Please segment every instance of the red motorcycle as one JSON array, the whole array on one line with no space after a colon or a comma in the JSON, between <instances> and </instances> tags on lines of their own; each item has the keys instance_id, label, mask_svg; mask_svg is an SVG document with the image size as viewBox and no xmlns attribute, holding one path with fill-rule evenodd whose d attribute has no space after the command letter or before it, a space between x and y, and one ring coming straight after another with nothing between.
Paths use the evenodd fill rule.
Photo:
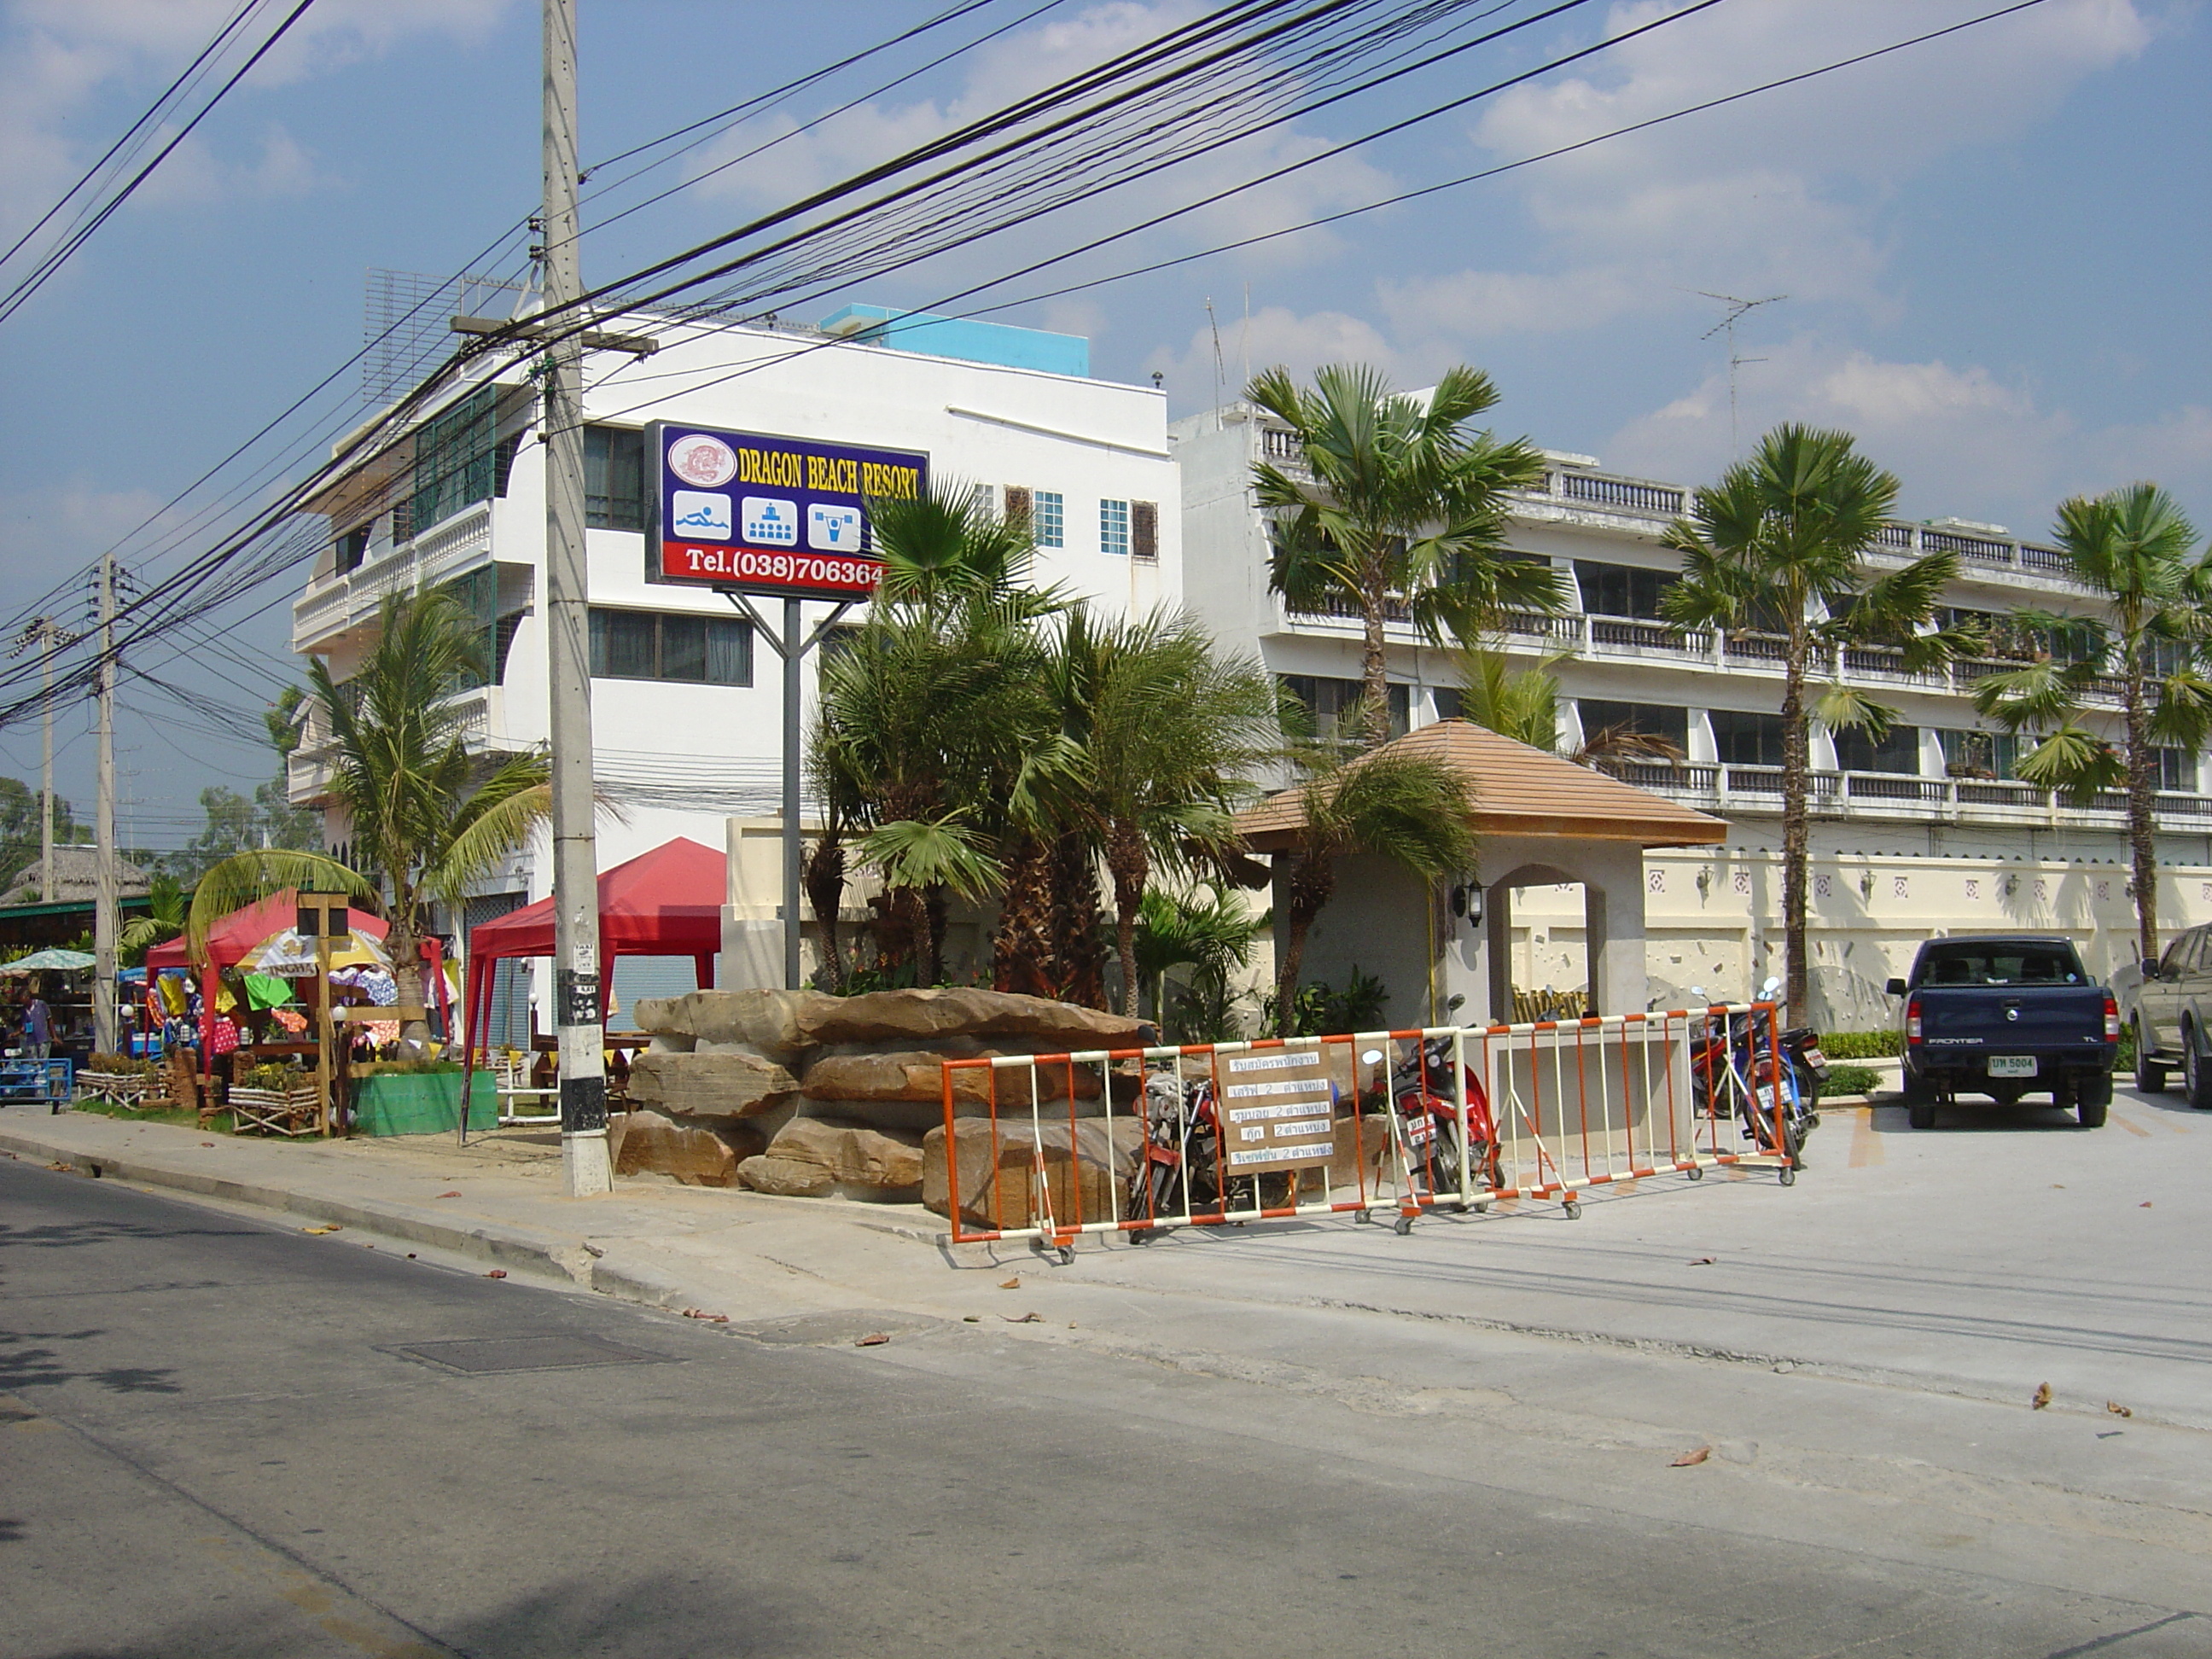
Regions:
<instances>
[{"instance_id":1,"label":"red motorcycle","mask_svg":"<svg viewBox=\"0 0 2212 1659\"><path fill-rule=\"evenodd\" d=\"M1485 1085L1472 1066L1461 1064L1455 1077L1454 1042L1449 1036L1421 1039L1415 1052L1399 1063L1389 1077L1389 1095L1416 1196L1458 1206L1461 1193L1462 1150L1459 1103L1463 1091L1466 1105L1466 1164L1474 1189L1486 1193L1504 1187L1498 1138ZM1363 1057L1369 1065L1378 1065L1385 1056L1377 1049ZM1409 1218L1401 1218L1401 1231L1409 1228ZM1475 1201L1477 1209L1487 1208L1486 1199Z\"/></svg>"}]
</instances>

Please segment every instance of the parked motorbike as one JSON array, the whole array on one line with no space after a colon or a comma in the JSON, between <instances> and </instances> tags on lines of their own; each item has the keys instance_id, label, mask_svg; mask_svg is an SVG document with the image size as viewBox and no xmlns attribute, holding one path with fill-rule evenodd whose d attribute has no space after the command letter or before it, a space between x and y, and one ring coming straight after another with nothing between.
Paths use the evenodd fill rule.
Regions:
<instances>
[{"instance_id":1,"label":"parked motorbike","mask_svg":"<svg viewBox=\"0 0 2212 1659\"><path fill-rule=\"evenodd\" d=\"M1455 1078L1452 1040L1448 1037L1425 1038L1389 1074L1387 1095L1418 1195L1456 1199L1461 1190L1462 1147L1459 1125L1459 1102L1463 1086L1467 1111L1465 1155L1472 1188L1486 1192L1502 1187L1498 1138L1485 1085L1471 1066L1460 1066ZM1364 1064L1377 1067L1386 1057L1379 1048L1363 1055Z\"/></svg>"},{"instance_id":2,"label":"parked motorbike","mask_svg":"<svg viewBox=\"0 0 2212 1659\"><path fill-rule=\"evenodd\" d=\"M1285 1170L1222 1179L1222 1127L1212 1081L1209 1077L1182 1078L1172 1065L1147 1072L1144 1093L1146 1138L1143 1156L1130 1181L1126 1214L1129 1219L1155 1224L1132 1235L1137 1242L1169 1222L1285 1207L1295 1202L1298 1173Z\"/></svg>"},{"instance_id":3,"label":"parked motorbike","mask_svg":"<svg viewBox=\"0 0 2212 1659\"><path fill-rule=\"evenodd\" d=\"M1735 1116L1760 1154L1782 1154L1790 1161L1784 1176L1805 1165L1803 1143L1820 1121L1815 1106L1828 1069L1815 1031L1806 1026L1775 1031L1772 1018L1762 1011L1711 1017L1691 1042L1692 1098L1699 1115L1710 1118L1726 1111ZM1759 991L1759 1002L1772 1002L1781 988L1779 980L1770 978ZM1775 1103L1778 1091L1782 1103L1778 1126Z\"/></svg>"}]
</instances>

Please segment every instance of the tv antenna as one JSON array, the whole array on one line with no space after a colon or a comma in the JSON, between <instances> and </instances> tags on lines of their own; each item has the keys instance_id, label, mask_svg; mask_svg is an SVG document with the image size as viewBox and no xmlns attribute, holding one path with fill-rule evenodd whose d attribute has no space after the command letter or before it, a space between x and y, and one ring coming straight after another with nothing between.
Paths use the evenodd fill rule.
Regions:
<instances>
[{"instance_id":1,"label":"tv antenna","mask_svg":"<svg viewBox=\"0 0 2212 1659\"><path fill-rule=\"evenodd\" d=\"M1786 299L1788 295L1778 295L1751 299L1700 290L1700 295L1722 302L1728 308L1722 320L1699 337L1708 339L1725 331L1729 348L1729 383L1732 456L1741 457L1738 405L1738 371L1742 365L1768 361L1762 357L1745 357L1739 355L1735 330L1741 319L1756 308Z\"/></svg>"}]
</instances>

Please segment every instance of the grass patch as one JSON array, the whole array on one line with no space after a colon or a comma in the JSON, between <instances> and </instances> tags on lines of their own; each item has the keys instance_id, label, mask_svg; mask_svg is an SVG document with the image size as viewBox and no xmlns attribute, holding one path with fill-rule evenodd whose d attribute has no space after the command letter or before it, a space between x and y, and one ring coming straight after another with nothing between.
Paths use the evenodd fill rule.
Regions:
<instances>
[{"instance_id":1,"label":"grass patch","mask_svg":"<svg viewBox=\"0 0 2212 1659\"><path fill-rule=\"evenodd\" d=\"M1902 1053L1902 1040L1899 1031L1893 1029L1869 1031L1823 1031L1819 1047L1831 1060L1852 1060L1897 1056Z\"/></svg>"},{"instance_id":2,"label":"grass patch","mask_svg":"<svg viewBox=\"0 0 2212 1659\"><path fill-rule=\"evenodd\" d=\"M172 1106L138 1108L119 1106L106 1101L88 1098L74 1103L73 1109L122 1121L171 1124L179 1127L206 1129L228 1133L233 1131L233 1116L228 1110L216 1114L204 1125L195 1111Z\"/></svg>"},{"instance_id":3,"label":"grass patch","mask_svg":"<svg viewBox=\"0 0 2212 1659\"><path fill-rule=\"evenodd\" d=\"M1820 1095L1822 1099L1838 1097L1869 1095L1879 1085L1880 1074L1869 1066L1846 1064L1831 1067L1827 1078L1820 1086Z\"/></svg>"}]
</instances>

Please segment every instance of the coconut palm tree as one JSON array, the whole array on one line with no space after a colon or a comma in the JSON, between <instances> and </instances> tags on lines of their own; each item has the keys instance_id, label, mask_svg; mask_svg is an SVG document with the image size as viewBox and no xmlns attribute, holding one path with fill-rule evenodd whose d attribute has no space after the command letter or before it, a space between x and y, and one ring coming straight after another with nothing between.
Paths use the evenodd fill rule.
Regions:
<instances>
[{"instance_id":1,"label":"coconut palm tree","mask_svg":"<svg viewBox=\"0 0 2212 1659\"><path fill-rule=\"evenodd\" d=\"M1152 993L1153 1018L1170 1041L1222 1042L1236 1038L1231 976L1249 963L1267 918L1231 892L1207 887L1179 892L1156 884L1147 887L1140 902L1133 948L1139 978ZM1188 992L1177 1005L1170 1005L1169 974L1178 967L1189 969ZM1171 1011L1181 1016L1171 1023Z\"/></svg>"},{"instance_id":2,"label":"coconut palm tree","mask_svg":"<svg viewBox=\"0 0 2212 1659\"><path fill-rule=\"evenodd\" d=\"M1510 610L1556 611L1566 602L1560 579L1548 562L1504 556L1508 492L1540 481L1541 454L1522 440L1501 441L1468 424L1497 402L1497 392L1486 375L1462 365L1447 372L1426 398L1394 392L1378 370L1362 365L1335 365L1318 370L1311 391L1299 389L1285 368L1270 369L1252 381L1246 396L1293 428L1310 478L1268 462L1254 468L1257 501L1272 518L1271 588L1298 610L1342 609L1361 620L1364 743L1376 748L1389 738L1385 626L1397 610L1437 641L1447 632L1468 639Z\"/></svg>"},{"instance_id":3,"label":"coconut palm tree","mask_svg":"<svg viewBox=\"0 0 2212 1659\"><path fill-rule=\"evenodd\" d=\"M1547 656L1528 666L1515 670L1503 651L1464 645L1452 653L1462 690L1460 718L1532 747L1560 754L1575 763L1605 770L1620 762L1680 762L1682 752L1669 740L1626 724L1585 730L1581 742L1570 750L1561 748L1559 729L1557 667L1568 659L1565 653Z\"/></svg>"},{"instance_id":4,"label":"coconut palm tree","mask_svg":"<svg viewBox=\"0 0 2212 1659\"><path fill-rule=\"evenodd\" d=\"M2054 536L2073 579L2100 598L2106 615L2094 630L2096 648L2063 661L2055 653L2020 671L1984 678L1975 688L1976 708L2014 732L2029 732L2041 739L2015 769L2023 780L2080 798L2107 787L2125 789L2140 958L2158 955L2157 884L2154 830L2160 747L2199 750L2212 730L2212 687L2197 664L2212 639L2212 551L2196 549L2197 532L2172 497L2153 483L2138 483L2094 498L2072 497L2059 507ZM2104 724L2094 702L2116 678L2120 705L2119 745L2094 728ZM2046 639L2059 629L2080 629L2081 618L2023 612L2020 623Z\"/></svg>"},{"instance_id":5,"label":"coconut palm tree","mask_svg":"<svg viewBox=\"0 0 2212 1659\"><path fill-rule=\"evenodd\" d=\"M1937 666L1960 642L1949 633L1921 633L1957 562L1953 553L1931 553L1894 570L1877 572L1866 559L1894 504L1899 482L1857 451L1850 434L1791 424L1769 432L1751 457L1730 467L1716 484L1694 490L1689 515L1671 526L1666 543L1683 555L1682 575L1661 601L1663 616L1686 624L1771 632L1780 636L1783 726L1784 896L1787 991L1792 1018L1805 1018L1809 991L1806 942L1808 866L1808 715L1830 726L1886 731L1894 714L1832 674L1808 709L1808 689L1849 642L1896 646L1908 672Z\"/></svg>"},{"instance_id":6,"label":"coconut palm tree","mask_svg":"<svg viewBox=\"0 0 2212 1659\"><path fill-rule=\"evenodd\" d=\"M549 760L540 750L490 756L470 750L465 724L449 700L454 692L483 680L483 631L471 613L448 593L434 590L386 597L380 611L379 639L355 676L337 683L321 658L309 663L309 691L331 727L337 753L330 789L344 817L355 860L381 880L373 883L336 859L313 853L261 848L232 855L203 874L193 897L189 931L199 941L219 917L283 887L324 888L379 899L390 927L387 939L401 1005L422 1004L420 949L434 902L457 909L468 889L526 844L550 814Z\"/></svg>"},{"instance_id":7,"label":"coconut palm tree","mask_svg":"<svg viewBox=\"0 0 2212 1659\"><path fill-rule=\"evenodd\" d=\"M1303 823L1297 844L1286 856L1288 868L1278 878L1279 902L1276 921L1278 1036L1297 1036L1297 996L1305 943L1314 921L1335 892L1338 860L1360 852L1382 856L1425 883L1473 867L1475 841L1469 822L1470 801L1466 784L1446 766L1433 758L1387 747L1345 761L1322 755L1310 757L1309 774L1300 791Z\"/></svg>"},{"instance_id":8,"label":"coconut palm tree","mask_svg":"<svg viewBox=\"0 0 2212 1659\"><path fill-rule=\"evenodd\" d=\"M118 948L131 967L143 964L146 952L153 946L184 934L189 921L191 895L167 870L156 869L149 879L146 912L124 923L118 936Z\"/></svg>"}]
</instances>

